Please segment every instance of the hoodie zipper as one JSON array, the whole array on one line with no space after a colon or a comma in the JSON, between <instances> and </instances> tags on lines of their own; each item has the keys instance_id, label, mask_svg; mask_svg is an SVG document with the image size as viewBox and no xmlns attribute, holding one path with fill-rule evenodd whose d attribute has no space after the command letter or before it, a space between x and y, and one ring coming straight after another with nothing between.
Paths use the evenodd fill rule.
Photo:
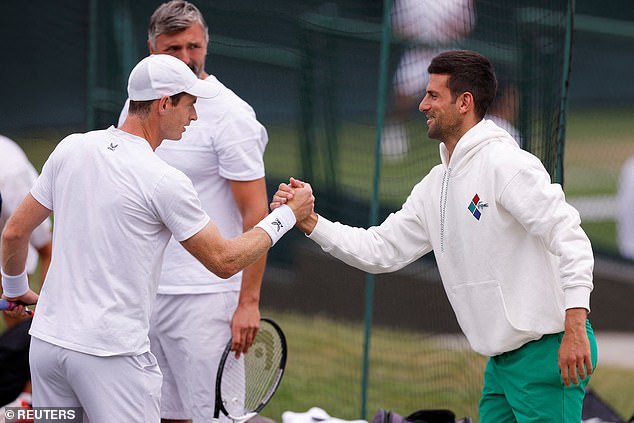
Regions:
<instances>
[{"instance_id":1,"label":"hoodie zipper","mask_svg":"<svg viewBox=\"0 0 634 423\"><path fill-rule=\"evenodd\" d=\"M440 245L441 253L444 253L445 249L444 246L445 224L446 214L447 196L449 180L451 173L452 168L448 168L448 169L444 171L441 189L440 202Z\"/></svg>"}]
</instances>

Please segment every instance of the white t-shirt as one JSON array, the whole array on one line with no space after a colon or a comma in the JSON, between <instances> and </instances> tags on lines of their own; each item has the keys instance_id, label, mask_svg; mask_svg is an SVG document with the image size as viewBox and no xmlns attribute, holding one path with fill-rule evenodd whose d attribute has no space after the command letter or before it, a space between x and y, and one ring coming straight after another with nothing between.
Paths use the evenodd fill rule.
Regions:
<instances>
[{"instance_id":1,"label":"white t-shirt","mask_svg":"<svg viewBox=\"0 0 634 423\"><path fill-rule=\"evenodd\" d=\"M168 165L155 154L146 140L111 127L106 130L71 135L62 140L47 161L31 192L37 201L54 212L53 257L30 332L32 336L65 348L99 356L140 354L149 350L148 330L150 313L155 297L163 254L171 235L181 241L189 238L201 230L210 220L203 210L191 182L183 173Z\"/></svg>"},{"instance_id":2,"label":"white t-shirt","mask_svg":"<svg viewBox=\"0 0 634 423\"><path fill-rule=\"evenodd\" d=\"M13 140L0 135L0 193L2 193L2 207L0 211L0 233L4 227L8 219L18 207L29 192L38 175L36 170L30 162L22 149ZM28 274L33 273L36 269L38 257L36 249L45 245L51 238L51 221L47 219L34 230L30 239L29 251L26 268Z\"/></svg>"},{"instance_id":3,"label":"white t-shirt","mask_svg":"<svg viewBox=\"0 0 634 423\"><path fill-rule=\"evenodd\" d=\"M243 233L243 221L232 194L229 181L252 181L266 176L263 157L268 138L266 130L256 118L254 110L231 90L219 82L214 76L210 75L206 80L221 85L221 94L211 99L198 99L195 105L198 117L187 129L182 139L177 142L165 140L156 151L157 155L171 165L182 171L191 179L204 209L225 238L233 238ZM241 272L227 279L222 279L212 273L193 257L175 240L171 239L166 250L158 293L163 294L188 294L239 291L242 277ZM119 120L119 127L127 115L127 102Z\"/></svg>"}]
</instances>

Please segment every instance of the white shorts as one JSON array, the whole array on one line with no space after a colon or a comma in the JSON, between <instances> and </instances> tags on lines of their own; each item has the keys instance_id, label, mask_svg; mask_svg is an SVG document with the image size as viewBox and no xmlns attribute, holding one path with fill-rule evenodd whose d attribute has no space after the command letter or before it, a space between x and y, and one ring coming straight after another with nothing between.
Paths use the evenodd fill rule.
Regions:
<instances>
[{"instance_id":1,"label":"white shorts","mask_svg":"<svg viewBox=\"0 0 634 423\"><path fill-rule=\"evenodd\" d=\"M127 422L134 423L156 423L160 421L159 405L162 376L154 356L149 352L135 356L117 356L101 357L70 350L32 337L29 356L31 373L34 407L82 407L84 412L84 422L95 423Z\"/></svg>"},{"instance_id":2,"label":"white shorts","mask_svg":"<svg viewBox=\"0 0 634 423\"><path fill-rule=\"evenodd\" d=\"M150 323L150 336L151 350L157 359L163 375L163 384L161 392L161 417L168 419L192 419L194 423L211 421L213 417L215 393L215 381L217 369L222 353L231 335L230 322L238 303L239 291L217 293L182 295L157 295Z\"/></svg>"}]
</instances>

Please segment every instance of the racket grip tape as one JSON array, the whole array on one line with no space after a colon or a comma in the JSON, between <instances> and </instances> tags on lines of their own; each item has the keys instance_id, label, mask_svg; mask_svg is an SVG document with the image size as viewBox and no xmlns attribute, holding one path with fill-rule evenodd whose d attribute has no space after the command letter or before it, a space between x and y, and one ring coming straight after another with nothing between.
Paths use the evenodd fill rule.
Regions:
<instances>
[{"instance_id":1,"label":"racket grip tape","mask_svg":"<svg viewBox=\"0 0 634 423\"><path fill-rule=\"evenodd\" d=\"M9 301L5 299L0 299L0 311L9 311L13 310L20 305L26 306L25 307L26 313L30 315L34 313L29 309L25 303L19 302Z\"/></svg>"}]
</instances>

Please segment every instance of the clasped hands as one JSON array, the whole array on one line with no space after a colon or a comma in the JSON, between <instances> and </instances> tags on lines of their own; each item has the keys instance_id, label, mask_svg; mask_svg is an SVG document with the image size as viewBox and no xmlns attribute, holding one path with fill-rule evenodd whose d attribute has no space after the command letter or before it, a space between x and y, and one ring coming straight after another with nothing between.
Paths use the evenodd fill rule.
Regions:
<instances>
[{"instance_id":1,"label":"clasped hands","mask_svg":"<svg viewBox=\"0 0 634 423\"><path fill-rule=\"evenodd\" d=\"M314 205L315 199L310 184L291 177L288 184L284 183L280 183L277 191L273 196L270 205L271 211L286 203L293 211L296 217L296 226L306 234L310 234L314 228L318 220L318 216L314 211Z\"/></svg>"}]
</instances>

